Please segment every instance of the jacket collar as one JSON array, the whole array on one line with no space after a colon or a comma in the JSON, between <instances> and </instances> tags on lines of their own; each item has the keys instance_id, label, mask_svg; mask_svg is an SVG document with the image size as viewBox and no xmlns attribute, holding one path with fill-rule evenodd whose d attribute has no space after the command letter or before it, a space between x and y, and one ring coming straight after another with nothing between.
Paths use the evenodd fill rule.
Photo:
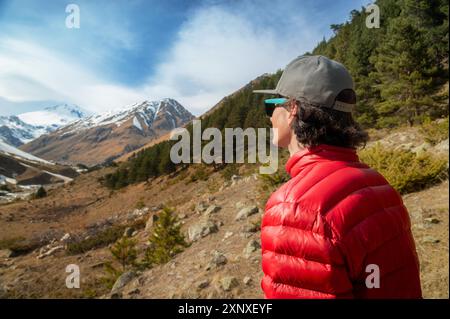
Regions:
<instances>
[{"instance_id":1,"label":"jacket collar","mask_svg":"<svg viewBox=\"0 0 450 319\"><path fill-rule=\"evenodd\" d=\"M359 158L356 152L356 148L353 148L334 146L326 144L319 144L321 145L307 147L299 151L291 156L286 163L285 168L288 174L292 177L297 176L306 166L315 162L324 161L338 161L359 162Z\"/></svg>"}]
</instances>

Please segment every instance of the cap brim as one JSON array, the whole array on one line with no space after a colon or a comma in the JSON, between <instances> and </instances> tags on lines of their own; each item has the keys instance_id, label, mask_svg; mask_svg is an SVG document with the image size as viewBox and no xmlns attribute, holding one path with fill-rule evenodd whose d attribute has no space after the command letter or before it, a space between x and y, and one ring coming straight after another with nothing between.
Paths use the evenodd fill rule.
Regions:
<instances>
[{"instance_id":1,"label":"cap brim","mask_svg":"<svg viewBox=\"0 0 450 319\"><path fill-rule=\"evenodd\" d=\"M253 90L253 93L271 94L278 94L276 89L273 89L269 90Z\"/></svg>"}]
</instances>

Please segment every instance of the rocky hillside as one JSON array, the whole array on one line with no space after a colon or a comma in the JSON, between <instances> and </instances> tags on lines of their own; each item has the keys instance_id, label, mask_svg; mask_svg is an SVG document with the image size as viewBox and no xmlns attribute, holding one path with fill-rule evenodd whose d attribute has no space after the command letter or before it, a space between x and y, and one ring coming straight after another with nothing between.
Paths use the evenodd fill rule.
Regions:
<instances>
[{"instance_id":1,"label":"rocky hillside","mask_svg":"<svg viewBox=\"0 0 450 319\"><path fill-rule=\"evenodd\" d=\"M259 225L265 203L270 192L264 179L254 173L254 167L244 165L231 176L219 171L203 171L196 165L180 173L160 177L116 191L109 191L97 181L112 169L103 169L82 175L63 187L49 191L48 197L30 202L18 202L0 206L0 293L7 297L140 298L263 298L259 282L262 276L259 240ZM411 216L413 231L420 259L423 293L425 298L448 298L448 238L449 186L446 180L425 190L404 195L403 199ZM123 235L136 243L138 259L142 259L163 204L173 208L184 236L190 245L168 262L151 268L127 271L114 282L107 284L107 265L114 261L110 249L115 241ZM418 147L426 142L420 130L413 127L372 132L373 139L387 144L393 141L399 146L421 152ZM68 289L65 285L67 264L78 264L81 272L81 289ZM428 151L435 154L448 154L448 138L440 143L429 145Z\"/></svg>"},{"instance_id":2,"label":"rocky hillside","mask_svg":"<svg viewBox=\"0 0 450 319\"><path fill-rule=\"evenodd\" d=\"M77 164L94 165L110 161L134 150L177 127L182 126L193 119L193 115L174 99L164 99L163 100L150 102L146 101L132 105L117 111L113 111L98 115L94 115L81 119L63 127L50 134L41 137L21 147L21 149L42 158L66 164Z\"/></svg>"}]
</instances>

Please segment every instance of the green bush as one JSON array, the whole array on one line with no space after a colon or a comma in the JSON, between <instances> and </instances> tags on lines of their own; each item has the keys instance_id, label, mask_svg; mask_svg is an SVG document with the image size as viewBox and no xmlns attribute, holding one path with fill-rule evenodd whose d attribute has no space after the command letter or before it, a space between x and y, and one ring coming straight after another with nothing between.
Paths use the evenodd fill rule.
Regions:
<instances>
[{"instance_id":1,"label":"green bush","mask_svg":"<svg viewBox=\"0 0 450 319\"><path fill-rule=\"evenodd\" d=\"M130 268L136 266L137 253L136 246L137 242L133 239L125 237L121 237L113 246L110 250L115 260L119 262L122 268L122 272L124 272Z\"/></svg>"},{"instance_id":2,"label":"green bush","mask_svg":"<svg viewBox=\"0 0 450 319\"><path fill-rule=\"evenodd\" d=\"M149 239L149 247L145 254L144 264L148 267L154 264L163 264L169 261L174 256L182 251L184 247L190 246L186 242L183 235L180 231L181 226L178 222L177 217L173 215L173 211L168 207L164 207L153 227L154 230Z\"/></svg>"},{"instance_id":3,"label":"green bush","mask_svg":"<svg viewBox=\"0 0 450 319\"><path fill-rule=\"evenodd\" d=\"M420 126L419 131L424 135L425 141L433 145L435 145L449 137L449 121L448 117L437 123L435 120L434 122L428 119L424 121L424 123Z\"/></svg>"},{"instance_id":4,"label":"green bush","mask_svg":"<svg viewBox=\"0 0 450 319\"><path fill-rule=\"evenodd\" d=\"M124 225L115 225L108 228L104 230L99 232L93 236L82 240L77 242L69 243L67 246L67 254L74 255L84 253L93 249L104 247L110 244L116 242L120 238L121 238L124 232L127 227L131 227L135 229L141 229L145 227L145 220L140 219L132 223Z\"/></svg>"},{"instance_id":5,"label":"green bush","mask_svg":"<svg viewBox=\"0 0 450 319\"><path fill-rule=\"evenodd\" d=\"M47 196L47 193L44 187L42 185L36 192L34 195L35 200L36 199L43 198Z\"/></svg>"},{"instance_id":6,"label":"green bush","mask_svg":"<svg viewBox=\"0 0 450 319\"><path fill-rule=\"evenodd\" d=\"M233 175L239 175L239 165L234 163L230 163L226 165L225 166L221 171L221 174L224 179L226 180L230 180Z\"/></svg>"},{"instance_id":7,"label":"green bush","mask_svg":"<svg viewBox=\"0 0 450 319\"><path fill-rule=\"evenodd\" d=\"M362 161L383 175L387 180L400 194L404 194L421 190L448 178L447 163L446 159L435 156L428 152L423 152L419 154L404 150L393 150L383 147L380 143L376 143L373 147L359 151L359 156Z\"/></svg>"},{"instance_id":8,"label":"green bush","mask_svg":"<svg viewBox=\"0 0 450 319\"><path fill-rule=\"evenodd\" d=\"M191 175L189 181L192 182L199 181L204 181L208 179L209 175L204 165L199 165Z\"/></svg>"}]
</instances>

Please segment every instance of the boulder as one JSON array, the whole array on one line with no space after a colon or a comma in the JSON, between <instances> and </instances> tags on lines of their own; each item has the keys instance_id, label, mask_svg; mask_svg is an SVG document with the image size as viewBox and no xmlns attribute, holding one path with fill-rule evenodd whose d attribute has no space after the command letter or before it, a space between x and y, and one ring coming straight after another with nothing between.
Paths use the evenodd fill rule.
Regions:
<instances>
[{"instance_id":1,"label":"boulder","mask_svg":"<svg viewBox=\"0 0 450 319\"><path fill-rule=\"evenodd\" d=\"M131 281L136 275L137 274L133 271L128 271L124 273L117 279L112 288L111 293L112 294L119 293L117 292L121 289Z\"/></svg>"},{"instance_id":2,"label":"boulder","mask_svg":"<svg viewBox=\"0 0 450 319\"><path fill-rule=\"evenodd\" d=\"M207 280L202 280L196 284L196 287L200 290L204 289L209 286L209 281Z\"/></svg>"},{"instance_id":3,"label":"boulder","mask_svg":"<svg viewBox=\"0 0 450 319\"><path fill-rule=\"evenodd\" d=\"M188 230L188 237L190 241L196 241L212 233L214 233L218 231L218 226L212 221L208 219L205 219L196 224L192 225Z\"/></svg>"},{"instance_id":4,"label":"boulder","mask_svg":"<svg viewBox=\"0 0 450 319\"><path fill-rule=\"evenodd\" d=\"M222 278L221 277L220 284L222 289L226 291L229 291L234 288L238 286L239 284L238 280L235 277L231 276L226 276Z\"/></svg>"},{"instance_id":5,"label":"boulder","mask_svg":"<svg viewBox=\"0 0 450 319\"><path fill-rule=\"evenodd\" d=\"M259 212L259 208L256 206L248 206L243 208L237 213L237 214L235 218L236 221L245 219L252 215L257 213Z\"/></svg>"},{"instance_id":6,"label":"boulder","mask_svg":"<svg viewBox=\"0 0 450 319\"><path fill-rule=\"evenodd\" d=\"M204 214L206 215L210 215L215 213L221 210L221 206L212 205L210 206L205 210Z\"/></svg>"},{"instance_id":7,"label":"boulder","mask_svg":"<svg viewBox=\"0 0 450 319\"><path fill-rule=\"evenodd\" d=\"M225 255L218 251L213 251L213 256L212 258L206 267L206 270L209 270L214 269L226 264L227 263L227 259L225 256Z\"/></svg>"},{"instance_id":8,"label":"boulder","mask_svg":"<svg viewBox=\"0 0 450 319\"><path fill-rule=\"evenodd\" d=\"M250 258L251 254L256 251L261 247L258 241L257 241L253 239L249 241L247 245L244 249L243 254L245 258Z\"/></svg>"}]
</instances>

